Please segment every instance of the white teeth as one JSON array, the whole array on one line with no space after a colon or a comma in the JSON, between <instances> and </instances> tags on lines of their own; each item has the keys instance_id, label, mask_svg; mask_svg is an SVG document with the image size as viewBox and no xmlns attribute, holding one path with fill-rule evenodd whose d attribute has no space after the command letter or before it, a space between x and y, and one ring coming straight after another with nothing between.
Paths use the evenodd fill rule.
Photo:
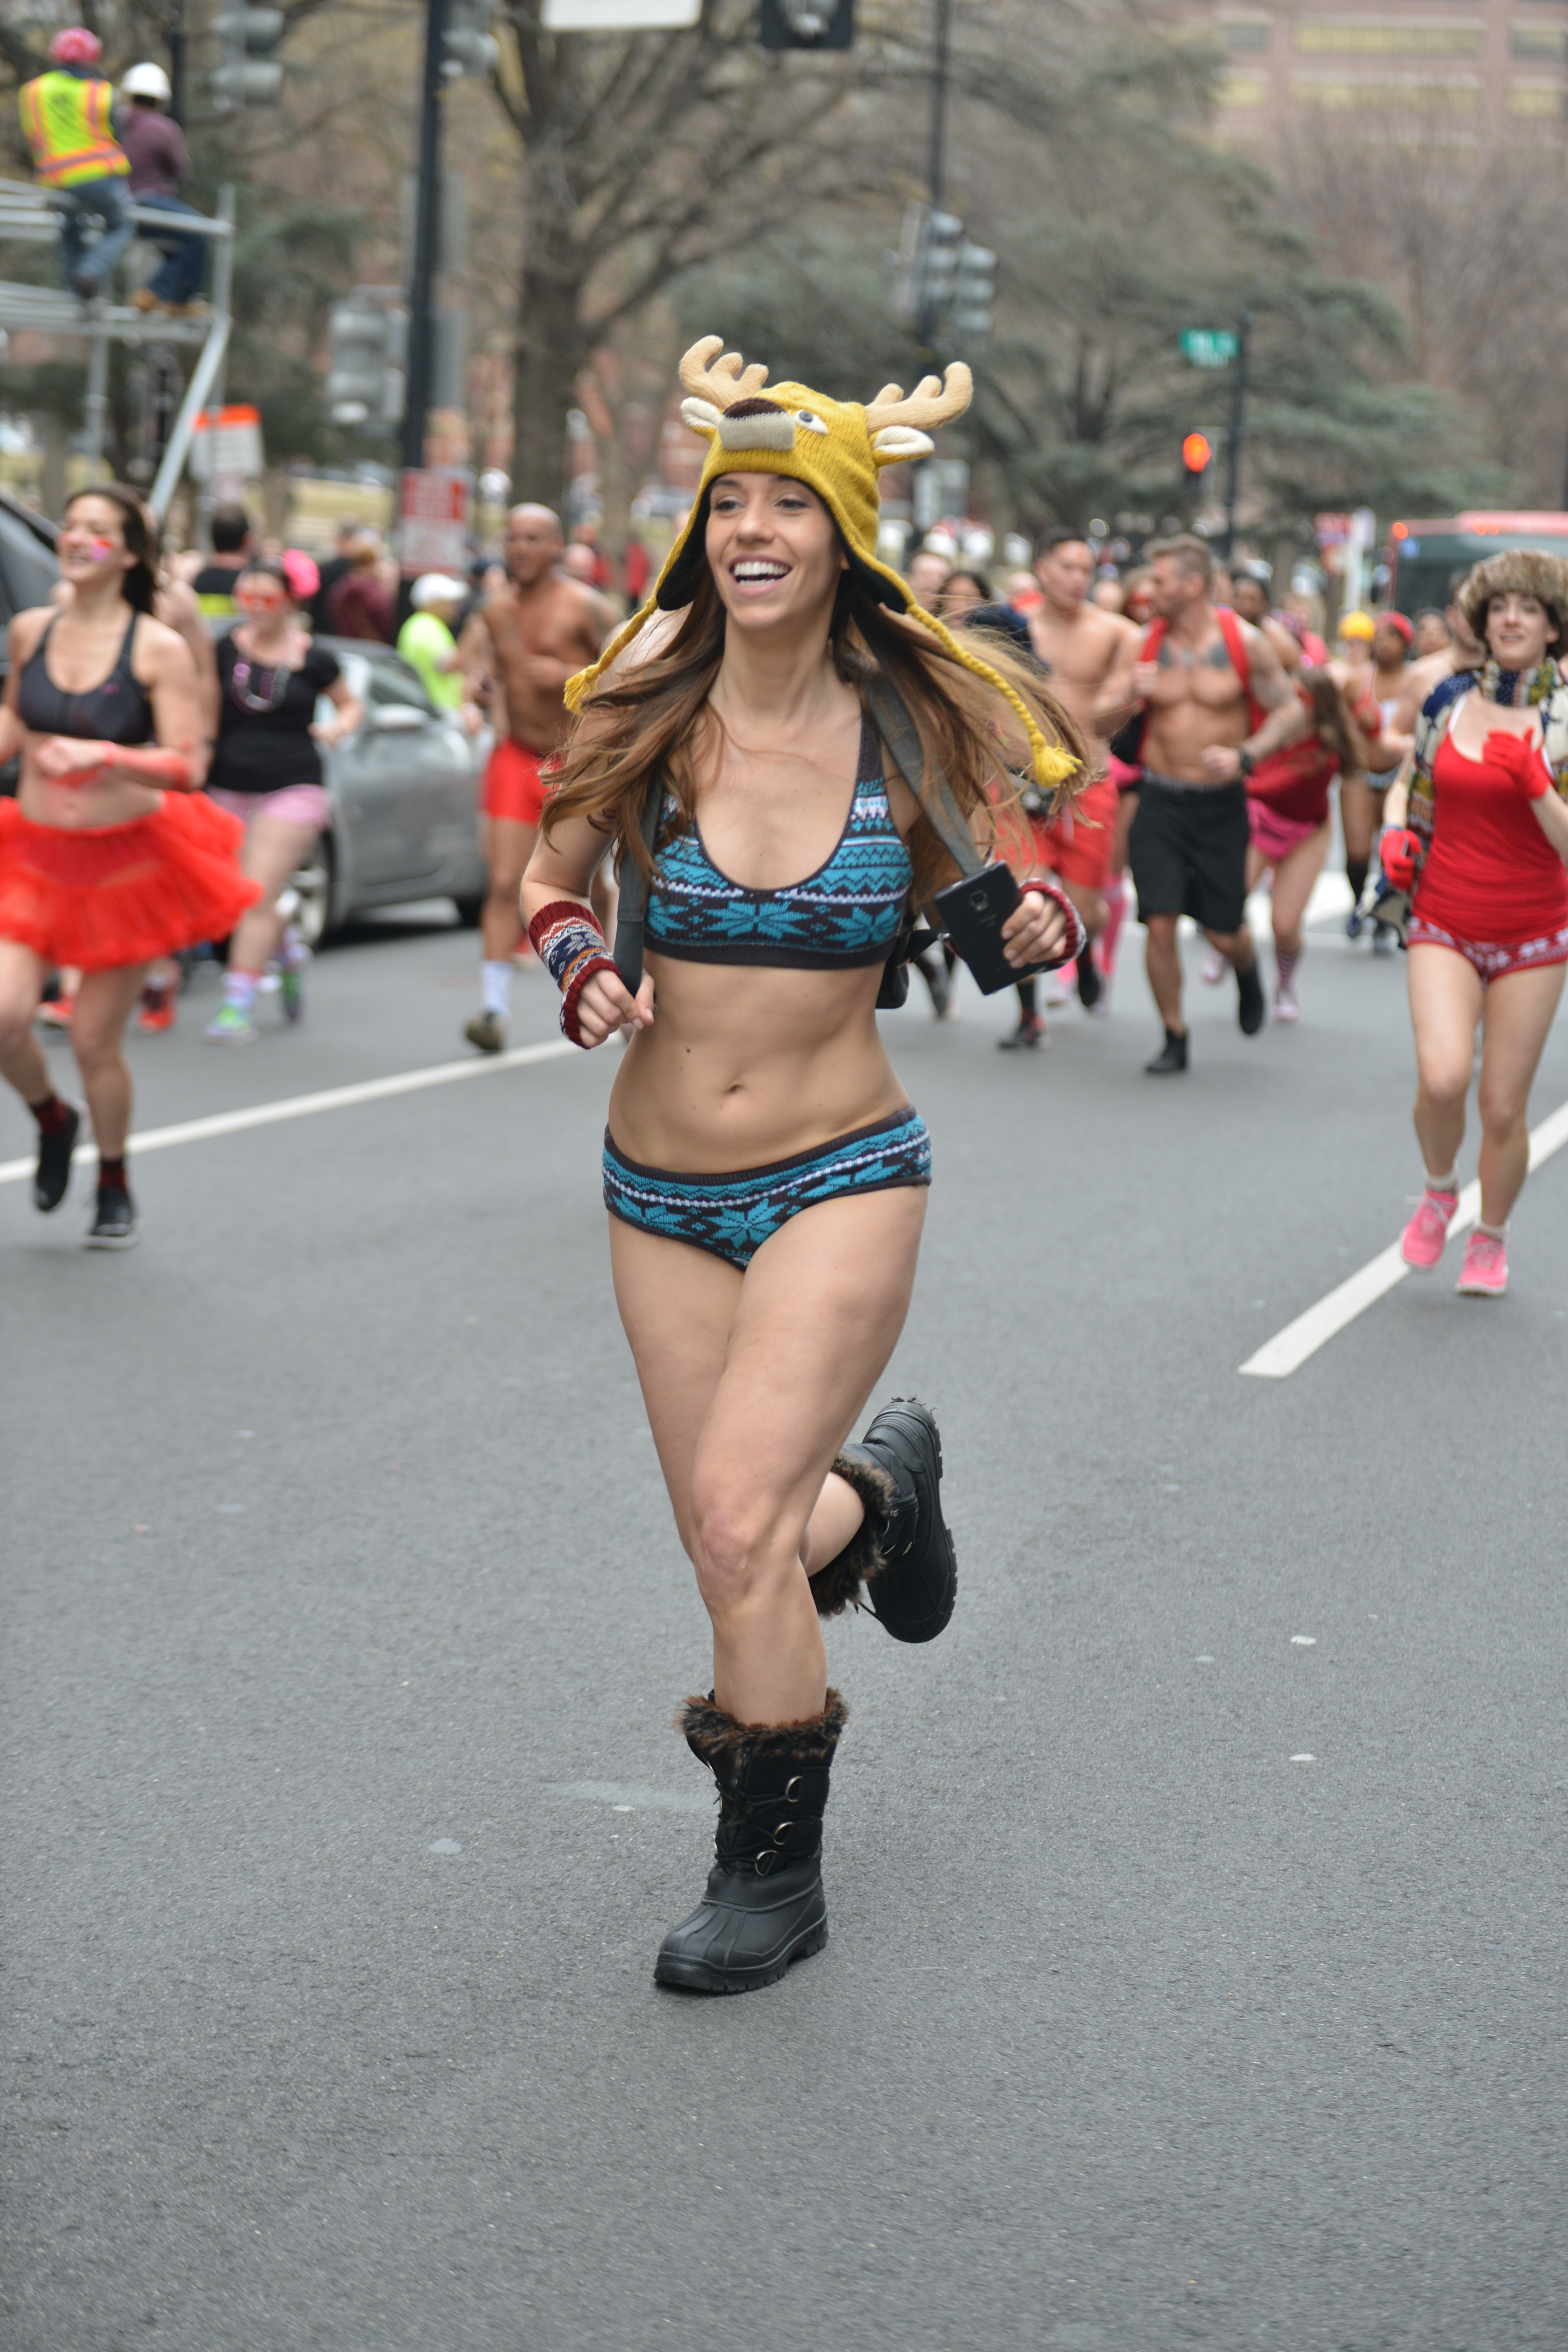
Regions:
<instances>
[{"instance_id":1,"label":"white teeth","mask_svg":"<svg viewBox=\"0 0 1568 2352\"><path fill-rule=\"evenodd\" d=\"M763 562L739 562L732 567L732 576L738 581L761 581L779 579L786 575L787 566Z\"/></svg>"}]
</instances>

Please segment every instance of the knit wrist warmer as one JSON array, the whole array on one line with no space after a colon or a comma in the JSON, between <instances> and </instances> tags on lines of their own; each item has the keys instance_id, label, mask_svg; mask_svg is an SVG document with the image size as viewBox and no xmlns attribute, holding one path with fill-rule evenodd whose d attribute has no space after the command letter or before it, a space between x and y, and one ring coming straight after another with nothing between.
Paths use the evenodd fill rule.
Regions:
<instances>
[{"instance_id":1,"label":"knit wrist warmer","mask_svg":"<svg viewBox=\"0 0 1568 2352\"><path fill-rule=\"evenodd\" d=\"M1068 923L1068 942L1059 954L1039 969L1054 969L1064 963L1074 961L1088 943L1087 930L1078 911L1066 893L1055 883L1035 878L1024 882L1020 887L1021 894L1036 893L1050 899L1061 909Z\"/></svg>"},{"instance_id":2,"label":"knit wrist warmer","mask_svg":"<svg viewBox=\"0 0 1568 2352\"><path fill-rule=\"evenodd\" d=\"M583 989L596 973L616 970L612 957L607 953L604 932L591 909L572 899L549 903L535 915L529 926L529 940L563 994L561 1026L564 1036L580 1046L584 1044L578 1024L577 1007Z\"/></svg>"}]
</instances>

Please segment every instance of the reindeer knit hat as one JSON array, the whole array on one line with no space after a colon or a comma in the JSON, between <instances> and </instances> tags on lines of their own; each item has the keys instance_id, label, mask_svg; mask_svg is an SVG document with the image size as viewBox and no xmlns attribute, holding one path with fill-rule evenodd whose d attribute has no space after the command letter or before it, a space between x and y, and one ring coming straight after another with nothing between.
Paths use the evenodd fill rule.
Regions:
<instances>
[{"instance_id":1,"label":"reindeer knit hat","mask_svg":"<svg viewBox=\"0 0 1568 2352\"><path fill-rule=\"evenodd\" d=\"M614 636L595 664L574 676L564 688L567 705L576 711L607 668L658 610L678 611L691 603L705 558L701 525L712 480L725 472L768 472L800 479L820 497L839 530L852 571L874 599L925 626L957 661L1008 700L1027 731L1035 776L1050 792L1074 772L1076 763L1066 751L1049 742L1021 697L988 663L958 643L942 622L916 604L906 583L877 553L879 515L879 468L932 453L933 444L923 428L962 416L973 395L970 370L960 362L949 364L944 380L927 376L907 399L898 385L889 385L868 405L835 402L794 383L778 383L764 396L767 368L722 352L722 338L710 336L694 344L680 362L684 421L710 442L695 500L686 522L673 542L649 598Z\"/></svg>"}]
</instances>

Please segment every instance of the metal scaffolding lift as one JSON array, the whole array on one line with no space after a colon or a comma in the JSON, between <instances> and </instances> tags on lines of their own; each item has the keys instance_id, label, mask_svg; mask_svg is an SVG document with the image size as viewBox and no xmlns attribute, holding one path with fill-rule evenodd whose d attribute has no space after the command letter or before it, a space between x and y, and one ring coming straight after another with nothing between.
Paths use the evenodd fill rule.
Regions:
<instances>
[{"instance_id":1,"label":"metal scaffolding lift","mask_svg":"<svg viewBox=\"0 0 1568 2352\"><path fill-rule=\"evenodd\" d=\"M150 236L177 231L215 240L210 309L203 318L171 317L98 299L86 303L70 292L10 281L0 281L0 329L79 337L89 342L88 386L84 420L89 453L100 459L105 437L110 344L201 346L148 498L162 520L185 465L198 419L219 387L231 326L235 191L227 185L220 191L217 215L177 215L133 205L136 226ZM0 180L0 241L57 245L59 212L48 191L34 184Z\"/></svg>"}]
</instances>

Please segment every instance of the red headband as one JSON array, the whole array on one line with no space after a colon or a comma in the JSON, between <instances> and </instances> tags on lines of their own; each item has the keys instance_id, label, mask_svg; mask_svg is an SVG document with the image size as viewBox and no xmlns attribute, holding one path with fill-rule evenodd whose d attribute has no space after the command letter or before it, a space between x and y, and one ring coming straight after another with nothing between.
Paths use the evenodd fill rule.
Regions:
<instances>
[{"instance_id":1,"label":"red headband","mask_svg":"<svg viewBox=\"0 0 1568 2352\"><path fill-rule=\"evenodd\" d=\"M1412 623L1404 614L1395 610L1389 610L1378 614L1376 618L1376 625L1392 627L1401 637L1407 651L1413 646L1415 631Z\"/></svg>"}]
</instances>

